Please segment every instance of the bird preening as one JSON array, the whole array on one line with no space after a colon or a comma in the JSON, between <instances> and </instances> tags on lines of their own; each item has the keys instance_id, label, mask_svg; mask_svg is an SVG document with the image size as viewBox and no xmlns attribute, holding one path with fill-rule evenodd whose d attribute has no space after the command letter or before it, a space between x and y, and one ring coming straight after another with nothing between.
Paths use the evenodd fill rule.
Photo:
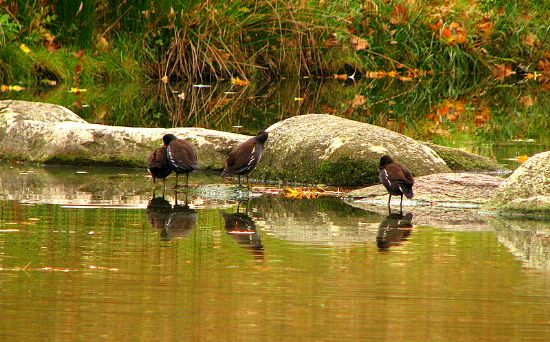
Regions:
<instances>
[{"instance_id":1,"label":"bird preening","mask_svg":"<svg viewBox=\"0 0 550 342\"><path fill-rule=\"evenodd\" d=\"M149 158L147 167L154 181L158 178L162 179L165 187L165 178L173 171L176 175L176 183L175 187L177 188L178 184L178 178L179 174L186 173L186 187L188 187L188 181L189 173L194 171L199 170L198 156L195 147L189 142L182 139L178 139L174 134L167 134L163 136L163 146L153 151Z\"/></svg>"},{"instance_id":2,"label":"bird preening","mask_svg":"<svg viewBox=\"0 0 550 342\"><path fill-rule=\"evenodd\" d=\"M408 169L403 165L394 161L389 155L385 155L380 158L379 177L381 182L385 187L389 194L388 209L391 213L391 199L392 195L401 196L400 209L402 212L402 205L403 195L410 199L413 199L413 190L414 180L412 175Z\"/></svg>"},{"instance_id":3,"label":"bird preening","mask_svg":"<svg viewBox=\"0 0 550 342\"><path fill-rule=\"evenodd\" d=\"M194 171L199 170L198 156L195 147L188 141L178 138L172 134L167 134L163 136L163 146L154 150L149 157L147 164L147 168L152 177L155 184L157 179L162 179L165 189L165 180L173 171L176 175L176 189L178 185L178 175L186 173L186 188L188 184L189 173ZM221 175L225 177L236 175L241 186L241 176L246 176L248 189L250 190L249 173L255 169L261 159L264 149L264 145L268 138L268 132L262 131L252 138L236 146L227 156L225 160L225 167Z\"/></svg>"},{"instance_id":4,"label":"bird preening","mask_svg":"<svg viewBox=\"0 0 550 342\"><path fill-rule=\"evenodd\" d=\"M247 180L247 186L250 191L250 186L248 174L255 169L261 158L264 150L264 145L268 138L268 132L262 131L252 138L235 147L227 156L225 162L225 167L221 175L223 177L234 175L237 175L239 184L241 187L241 176L245 176Z\"/></svg>"}]
</instances>

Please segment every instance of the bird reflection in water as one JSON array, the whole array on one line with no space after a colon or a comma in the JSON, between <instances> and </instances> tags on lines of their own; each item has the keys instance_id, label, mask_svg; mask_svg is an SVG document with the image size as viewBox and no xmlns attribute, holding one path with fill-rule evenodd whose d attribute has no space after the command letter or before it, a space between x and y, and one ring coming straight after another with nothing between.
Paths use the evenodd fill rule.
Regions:
<instances>
[{"instance_id":1,"label":"bird reflection in water","mask_svg":"<svg viewBox=\"0 0 550 342\"><path fill-rule=\"evenodd\" d=\"M400 214L391 214L386 217L384 221L381 222L376 239L378 248L385 250L389 249L392 246L396 246L400 245L402 241L406 240L410 236L413 227L412 222L413 216L412 212L405 215Z\"/></svg>"},{"instance_id":2,"label":"bird reflection in water","mask_svg":"<svg viewBox=\"0 0 550 342\"><path fill-rule=\"evenodd\" d=\"M188 196L185 192L185 200L183 205L178 203L178 193L175 191L175 205L172 207L169 202L162 197L153 197L149 202L147 209L147 213L149 221L153 228L161 229L161 238L164 240L170 240L174 238L185 237L189 235L192 232L196 225L197 219L197 212L189 207L188 202Z\"/></svg>"},{"instance_id":3,"label":"bird reflection in water","mask_svg":"<svg viewBox=\"0 0 550 342\"><path fill-rule=\"evenodd\" d=\"M261 240L260 235L257 230L254 222L250 216L246 212L239 212L240 210L241 202L239 202L236 213L221 212L225 222L225 229L228 234L233 237L238 244L252 253L252 254L256 260L264 260L264 249Z\"/></svg>"}]
</instances>

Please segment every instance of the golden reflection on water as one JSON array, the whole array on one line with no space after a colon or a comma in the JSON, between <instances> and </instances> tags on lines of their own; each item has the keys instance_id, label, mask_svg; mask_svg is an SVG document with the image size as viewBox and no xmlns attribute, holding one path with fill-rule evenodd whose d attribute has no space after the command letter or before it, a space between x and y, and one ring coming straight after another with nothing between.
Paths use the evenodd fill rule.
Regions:
<instances>
[{"instance_id":1,"label":"golden reflection on water","mask_svg":"<svg viewBox=\"0 0 550 342\"><path fill-rule=\"evenodd\" d=\"M383 215L352 207L336 198L297 200L262 195L247 202L202 199L178 194L178 203L170 191L152 196L150 184L124 176L119 184L108 181L117 178L87 173L88 180L38 171L41 178L1 178L5 196L0 201L0 337L5 340L293 340L336 341L351 340L440 341L461 340L547 340L550 335L550 270L548 266L547 223L539 222L534 232L526 224L489 222L484 230L445 229L415 223L414 208L400 217ZM72 205L71 199L79 190L85 194ZM25 193L12 183L28 184ZM97 194L101 194L101 205L94 205ZM57 189L48 200L48 187Z\"/></svg>"}]
</instances>

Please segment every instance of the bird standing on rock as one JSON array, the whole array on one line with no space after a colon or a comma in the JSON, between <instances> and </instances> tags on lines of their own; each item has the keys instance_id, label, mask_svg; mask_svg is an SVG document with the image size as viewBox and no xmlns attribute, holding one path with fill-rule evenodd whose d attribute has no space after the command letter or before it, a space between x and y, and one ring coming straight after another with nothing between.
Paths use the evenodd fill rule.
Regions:
<instances>
[{"instance_id":1,"label":"bird standing on rock","mask_svg":"<svg viewBox=\"0 0 550 342\"><path fill-rule=\"evenodd\" d=\"M171 169L176 173L176 183L175 187L177 188L178 184L178 175L182 173L186 173L186 187L188 187L188 179L189 173L199 169L197 152L194 146L188 141L178 138L172 134L167 134L163 136L164 144L167 146L166 151L167 158Z\"/></svg>"},{"instance_id":2,"label":"bird standing on rock","mask_svg":"<svg viewBox=\"0 0 550 342\"><path fill-rule=\"evenodd\" d=\"M413 177L409 170L403 165L397 162L394 162L392 158L388 155L383 155L380 160L379 177L381 182L385 187L389 194L388 209L391 213L391 208L390 204L392 195L401 195L400 208L402 212L402 203L403 195L410 199L413 198L413 192L412 188L414 183Z\"/></svg>"},{"instance_id":3,"label":"bird standing on rock","mask_svg":"<svg viewBox=\"0 0 550 342\"><path fill-rule=\"evenodd\" d=\"M227 156L225 162L225 168L220 176L224 177L236 174L238 176L239 186L242 186L240 176L242 175L246 176L248 189L250 190L250 185L248 175L256 167L260 160L264 149L264 145L268 138L268 132L262 131L252 138L234 148Z\"/></svg>"}]
</instances>

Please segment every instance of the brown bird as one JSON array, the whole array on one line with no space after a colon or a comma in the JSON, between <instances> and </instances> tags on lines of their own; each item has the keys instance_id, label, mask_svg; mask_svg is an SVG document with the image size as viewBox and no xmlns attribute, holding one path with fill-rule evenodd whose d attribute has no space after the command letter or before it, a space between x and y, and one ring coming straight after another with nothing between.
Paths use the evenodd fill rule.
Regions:
<instances>
[{"instance_id":1,"label":"brown bird","mask_svg":"<svg viewBox=\"0 0 550 342\"><path fill-rule=\"evenodd\" d=\"M392 158L388 155L383 155L380 160L379 177L381 182L385 187L389 193L388 208L391 214L391 208L390 204L392 195L401 195L400 208L402 212L402 199L404 194L409 199L413 198L413 192L412 188L414 183L413 177L409 170L403 165L397 162L394 162Z\"/></svg>"},{"instance_id":2,"label":"brown bird","mask_svg":"<svg viewBox=\"0 0 550 342\"><path fill-rule=\"evenodd\" d=\"M252 170L254 170L261 158L264 149L264 145L268 138L268 132L262 131L256 136L235 147L227 156L225 162L225 168L221 175L222 177L229 176L236 174L238 176L239 186L242 186L241 181L241 175L246 176L248 189L250 190L250 185L248 175Z\"/></svg>"},{"instance_id":3,"label":"brown bird","mask_svg":"<svg viewBox=\"0 0 550 342\"><path fill-rule=\"evenodd\" d=\"M156 179L162 179L163 183L163 188L165 188L165 179L172 171L168 161L167 154L167 145L165 141L163 146L154 150L151 154L148 160L147 164L147 168L154 181L154 184L156 184Z\"/></svg>"},{"instance_id":4,"label":"brown bird","mask_svg":"<svg viewBox=\"0 0 550 342\"><path fill-rule=\"evenodd\" d=\"M188 185L188 179L189 173L199 169L197 152L194 146L188 141L178 138L172 134L167 134L163 136L163 140L166 146L167 157L170 167L176 174L176 183L175 187L177 188L178 179L178 175L184 173L186 174L186 188Z\"/></svg>"}]
</instances>

